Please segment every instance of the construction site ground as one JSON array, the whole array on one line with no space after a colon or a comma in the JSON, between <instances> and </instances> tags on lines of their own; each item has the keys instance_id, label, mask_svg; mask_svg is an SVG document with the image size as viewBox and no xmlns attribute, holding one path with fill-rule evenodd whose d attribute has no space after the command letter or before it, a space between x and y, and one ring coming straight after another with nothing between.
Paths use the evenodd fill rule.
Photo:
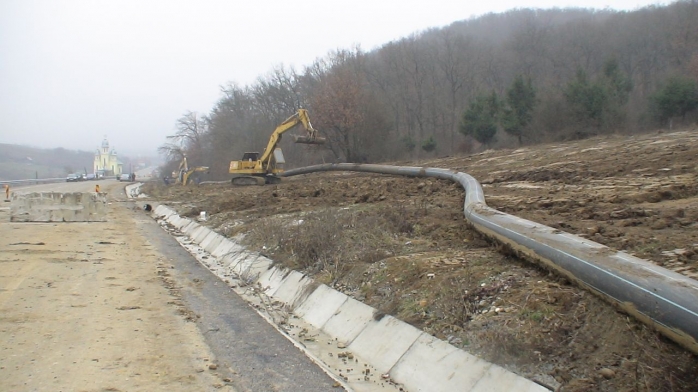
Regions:
<instances>
[{"instance_id":1,"label":"construction site ground","mask_svg":"<svg viewBox=\"0 0 698 392\"><path fill-rule=\"evenodd\" d=\"M313 275L315 279L485 359L559 391L698 391L698 357L682 348L588 292L487 240L469 227L463 216L464 190L458 185L444 180L333 172L286 178L278 185L235 187L228 183L209 183L187 187L151 182L142 191L191 218L206 212L207 225L286 266ZM482 183L487 203L498 210L569 232L645 259L676 272L698 280L698 128L678 132L598 137L579 141L502 150L490 150L474 155L393 163L406 166L442 167L469 173Z\"/></svg>"}]
</instances>

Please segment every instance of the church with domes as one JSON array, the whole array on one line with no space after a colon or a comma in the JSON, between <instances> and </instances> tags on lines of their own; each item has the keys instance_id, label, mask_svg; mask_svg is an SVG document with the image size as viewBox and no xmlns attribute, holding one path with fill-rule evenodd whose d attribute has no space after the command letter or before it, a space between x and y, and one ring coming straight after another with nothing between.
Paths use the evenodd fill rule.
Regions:
<instances>
[{"instance_id":1,"label":"church with domes","mask_svg":"<svg viewBox=\"0 0 698 392\"><path fill-rule=\"evenodd\" d=\"M117 153L114 148L110 149L108 140L107 140L106 135L103 141L102 140L101 148L96 151L93 166L95 174L106 176L117 176L123 173L123 163L118 160Z\"/></svg>"}]
</instances>

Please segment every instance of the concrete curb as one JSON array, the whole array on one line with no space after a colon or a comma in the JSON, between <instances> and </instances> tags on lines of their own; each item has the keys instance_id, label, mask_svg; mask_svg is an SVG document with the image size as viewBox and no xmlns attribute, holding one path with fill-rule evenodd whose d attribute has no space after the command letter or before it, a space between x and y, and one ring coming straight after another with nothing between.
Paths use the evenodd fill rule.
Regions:
<instances>
[{"instance_id":1,"label":"concrete curb","mask_svg":"<svg viewBox=\"0 0 698 392\"><path fill-rule=\"evenodd\" d=\"M258 283L266 295L291 307L294 314L339 342L396 382L401 384L409 391L444 391L506 392L511 391L542 392L550 390L498 366L487 362L431 336L391 316L381 315L373 308L351 298L324 285L315 285L312 279L298 272L275 267L270 259L246 251L243 247L188 219L179 217L174 211L160 204L153 212L153 216L174 226L216 258L228 274L235 274L248 283Z\"/></svg>"}]
</instances>

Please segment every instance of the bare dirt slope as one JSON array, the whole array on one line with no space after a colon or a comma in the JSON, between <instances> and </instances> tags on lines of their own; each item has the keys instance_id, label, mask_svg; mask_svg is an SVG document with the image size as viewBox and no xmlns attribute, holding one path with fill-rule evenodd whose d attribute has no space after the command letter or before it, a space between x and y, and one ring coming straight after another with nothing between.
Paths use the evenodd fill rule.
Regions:
<instances>
[{"instance_id":1,"label":"bare dirt slope","mask_svg":"<svg viewBox=\"0 0 698 392\"><path fill-rule=\"evenodd\" d=\"M168 283L169 265L136 230L125 206L114 202L110 207L108 222L78 223L10 223L8 209L0 210L0 391L233 391L223 377L208 367L216 361L195 323L186 321L190 315ZM102 183L103 190L115 191L124 185Z\"/></svg>"},{"instance_id":2,"label":"bare dirt slope","mask_svg":"<svg viewBox=\"0 0 698 392\"><path fill-rule=\"evenodd\" d=\"M251 247L292 268L302 270L384 312L392 314L460 347L561 391L693 391L698 389L698 359L594 296L524 260L514 258L496 244L488 243L468 227L462 216L463 189L448 181L345 173L326 173L286 179L281 185L235 188L228 184L211 184L187 188L151 183L145 192L174 206L182 215L195 216L206 210L209 225L230 237L236 236ZM526 147L515 150L488 151L477 155L396 164L450 168L471 174L482 182L489 206L579 235L633 254L693 278L698 275L698 128L675 133L595 138L577 142Z\"/></svg>"}]
</instances>

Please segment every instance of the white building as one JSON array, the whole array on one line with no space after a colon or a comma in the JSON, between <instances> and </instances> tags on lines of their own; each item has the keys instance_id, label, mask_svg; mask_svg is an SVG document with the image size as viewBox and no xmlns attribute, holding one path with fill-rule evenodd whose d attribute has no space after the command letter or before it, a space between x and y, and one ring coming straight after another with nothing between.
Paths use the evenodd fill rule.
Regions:
<instances>
[{"instance_id":1,"label":"white building","mask_svg":"<svg viewBox=\"0 0 698 392\"><path fill-rule=\"evenodd\" d=\"M93 165L94 173L97 174L101 173L109 176L114 175L119 176L123 171L123 163L118 160L116 149L109 149L109 143L106 136L102 142L101 148L96 151Z\"/></svg>"}]
</instances>

